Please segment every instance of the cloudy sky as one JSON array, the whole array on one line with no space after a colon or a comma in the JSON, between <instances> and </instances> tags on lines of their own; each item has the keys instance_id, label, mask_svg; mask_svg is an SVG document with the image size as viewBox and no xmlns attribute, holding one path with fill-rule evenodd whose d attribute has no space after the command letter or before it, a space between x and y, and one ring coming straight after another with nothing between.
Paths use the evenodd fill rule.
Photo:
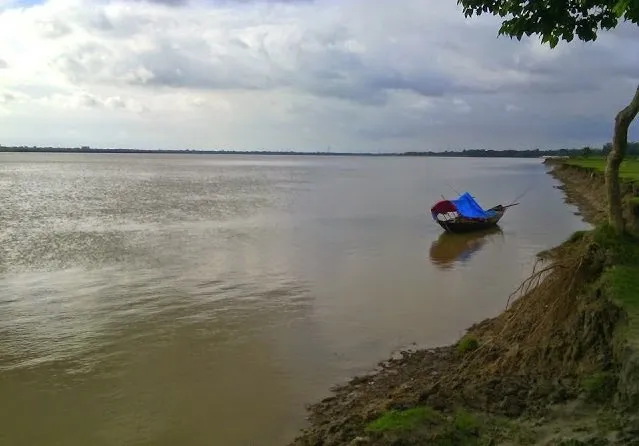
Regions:
<instances>
[{"instance_id":1,"label":"cloudy sky","mask_svg":"<svg viewBox=\"0 0 639 446\"><path fill-rule=\"evenodd\" d=\"M608 142L615 113L629 101L639 81L639 26L625 25L602 35L596 43L572 42L552 50L541 46L536 38L519 41L497 36L499 21L492 17L465 19L454 0L158 0L151 2L138 0L0 0L0 144L105 147L271 149L375 151L436 150L464 148L561 148ZM639 139L636 123L631 136Z\"/></svg>"}]
</instances>

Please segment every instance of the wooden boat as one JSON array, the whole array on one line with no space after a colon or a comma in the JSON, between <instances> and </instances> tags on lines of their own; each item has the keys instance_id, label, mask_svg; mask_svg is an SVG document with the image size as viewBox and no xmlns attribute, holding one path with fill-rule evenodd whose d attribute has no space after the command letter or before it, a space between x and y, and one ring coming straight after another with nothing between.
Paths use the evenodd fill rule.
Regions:
<instances>
[{"instance_id":1,"label":"wooden boat","mask_svg":"<svg viewBox=\"0 0 639 446\"><path fill-rule=\"evenodd\" d=\"M453 233L460 233L483 230L496 226L505 213L507 208L519 204L515 203L508 205L497 205L485 211L467 191L456 199L452 200L442 200L434 204L431 208L431 214L433 218L445 231Z\"/></svg>"}]
</instances>

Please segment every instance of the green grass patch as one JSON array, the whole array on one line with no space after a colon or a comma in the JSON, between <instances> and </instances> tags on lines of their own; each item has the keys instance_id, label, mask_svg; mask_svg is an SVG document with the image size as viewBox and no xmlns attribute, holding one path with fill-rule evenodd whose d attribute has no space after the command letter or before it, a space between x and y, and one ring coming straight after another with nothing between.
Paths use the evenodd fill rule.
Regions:
<instances>
[{"instance_id":1,"label":"green grass patch","mask_svg":"<svg viewBox=\"0 0 639 446\"><path fill-rule=\"evenodd\" d=\"M572 439L562 440L554 444L557 446L605 446L610 444L608 440L604 438L591 438L593 439L586 440Z\"/></svg>"},{"instance_id":2,"label":"green grass patch","mask_svg":"<svg viewBox=\"0 0 639 446\"><path fill-rule=\"evenodd\" d=\"M630 211L632 216L631 220L635 220L629 223L634 223L635 229L635 233L639 222L639 196L631 196L626 199L626 206Z\"/></svg>"},{"instance_id":3,"label":"green grass patch","mask_svg":"<svg viewBox=\"0 0 639 446\"><path fill-rule=\"evenodd\" d=\"M639 240L636 236L629 234L625 234L621 235L617 234L611 226L607 224L603 224L593 231L594 241L602 248L607 258L609 265L622 266L639 266Z\"/></svg>"},{"instance_id":4,"label":"green grass patch","mask_svg":"<svg viewBox=\"0 0 639 446\"><path fill-rule=\"evenodd\" d=\"M620 431L623 427L624 423L619 413L613 412L602 412L597 418L596 422L598 431L603 434L615 431Z\"/></svg>"},{"instance_id":5,"label":"green grass patch","mask_svg":"<svg viewBox=\"0 0 639 446\"><path fill-rule=\"evenodd\" d=\"M606 159L602 157L594 157L590 158L580 158L570 159L566 161L566 164L592 169L603 172L605 171ZM627 158L622 163L620 167L620 177L626 180L635 181L639 180L639 159L635 158Z\"/></svg>"},{"instance_id":6,"label":"green grass patch","mask_svg":"<svg viewBox=\"0 0 639 446\"><path fill-rule=\"evenodd\" d=\"M605 280L609 287L612 295L627 311L639 314L639 266L633 265L617 265L608 270L605 276Z\"/></svg>"},{"instance_id":7,"label":"green grass patch","mask_svg":"<svg viewBox=\"0 0 639 446\"><path fill-rule=\"evenodd\" d=\"M529 445L536 444L538 435L529 423L490 415L481 412L475 413L462 409L458 409L452 413L443 413L426 406L401 411L393 410L386 412L367 426L366 431L373 438L380 440L380 444L402 444L438 446L484 446L502 444L506 440L508 444Z\"/></svg>"},{"instance_id":8,"label":"green grass patch","mask_svg":"<svg viewBox=\"0 0 639 446\"><path fill-rule=\"evenodd\" d=\"M458 410L455 414L453 424L454 428L459 432L464 435L470 436L479 434L480 424L477 418L472 414L464 410Z\"/></svg>"},{"instance_id":9,"label":"green grass patch","mask_svg":"<svg viewBox=\"0 0 639 446\"><path fill-rule=\"evenodd\" d=\"M457 353L464 354L468 352L476 350L480 346L478 341L474 336L466 335L459 341L456 347Z\"/></svg>"},{"instance_id":10,"label":"green grass patch","mask_svg":"<svg viewBox=\"0 0 639 446\"><path fill-rule=\"evenodd\" d=\"M578 230L580 231L576 231L572 234L569 237L564 243L567 244L572 244L582 240L586 234L587 234L591 231L585 230Z\"/></svg>"},{"instance_id":11,"label":"green grass patch","mask_svg":"<svg viewBox=\"0 0 639 446\"><path fill-rule=\"evenodd\" d=\"M601 279L601 283L607 296L623 309L627 315L624 337L634 346L639 347L639 239L631 234L617 235L609 225L603 225L594 230L594 241L602 248L606 258L607 267Z\"/></svg>"},{"instance_id":12,"label":"green grass patch","mask_svg":"<svg viewBox=\"0 0 639 446\"><path fill-rule=\"evenodd\" d=\"M612 399L616 391L617 382L617 378L615 374L608 372L602 372L590 376L584 379L582 383L582 387L586 394L586 400L597 403L603 403Z\"/></svg>"},{"instance_id":13,"label":"green grass patch","mask_svg":"<svg viewBox=\"0 0 639 446\"><path fill-rule=\"evenodd\" d=\"M413 444L426 444L434 446L448 446L461 445L476 446L494 444L495 440L502 437L506 428L490 418L480 418L476 415L461 409L451 414L446 415L429 407L424 406L401 411L395 410L388 411L369 424L366 429L368 433L380 435L388 440L400 441L396 444L402 444L401 439L411 440ZM424 443L415 443L419 440Z\"/></svg>"},{"instance_id":14,"label":"green grass patch","mask_svg":"<svg viewBox=\"0 0 639 446\"><path fill-rule=\"evenodd\" d=\"M370 432L386 432L409 431L428 424L436 423L442 421L443 417L441 413L429 407L417 407L406 410L392 410L385 413L375 420L367 425L366 430Z\"/></svg>"},{"instance_id":15,"label":"green grass patch","mask_svg":"<svg viewBox=\"0 0 639 446\"><path fill-rule=\"evenodd\" d=\"M626 311L627 317L624 336L633 346L639 347L639 266L631 265L617 265L607 270L603 279L607 287L607 292L612 299Z\"/></svg>"}]
</instances>

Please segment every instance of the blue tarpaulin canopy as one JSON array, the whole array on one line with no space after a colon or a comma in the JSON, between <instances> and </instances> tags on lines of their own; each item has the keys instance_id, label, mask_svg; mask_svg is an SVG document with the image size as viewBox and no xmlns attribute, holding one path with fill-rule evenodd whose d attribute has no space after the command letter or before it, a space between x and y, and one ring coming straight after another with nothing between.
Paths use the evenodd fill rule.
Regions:
<instances>
[{"instance_id":1,"label":"blue tarpaulin canopy","mask_svg":"<svg viewBox=\"0 0 639 446\"><path fill-rule=\"evenodd\" d=\"M456 199L451 201L455 206L459 214L464 217L471 218L487 218L491 217L495 215L495 211L485 211L475 200L468 192L465 192Z\"/></svg>"}]
</instances>

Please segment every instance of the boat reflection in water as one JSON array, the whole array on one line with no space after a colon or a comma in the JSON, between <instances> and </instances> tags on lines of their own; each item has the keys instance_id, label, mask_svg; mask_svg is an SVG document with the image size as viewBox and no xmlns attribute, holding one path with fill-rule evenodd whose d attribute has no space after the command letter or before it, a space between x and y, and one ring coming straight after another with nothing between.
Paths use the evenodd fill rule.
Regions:
<instances>
[{"instance_id":1,"label":"boat reflection in water","mask_svg":"<svg viewBox=\"0 0 639 446\"><path fill-rule=\"evenodd\" d=\"M450 269L457 263L465 263L491 239L504 234L499 226L495 226L491 228L479 231L467 233L451 233L445 232L440 235L438 239L433 242L430 249L430 256L431 262L441 269Z\"/></svg>"}]
</instances>

